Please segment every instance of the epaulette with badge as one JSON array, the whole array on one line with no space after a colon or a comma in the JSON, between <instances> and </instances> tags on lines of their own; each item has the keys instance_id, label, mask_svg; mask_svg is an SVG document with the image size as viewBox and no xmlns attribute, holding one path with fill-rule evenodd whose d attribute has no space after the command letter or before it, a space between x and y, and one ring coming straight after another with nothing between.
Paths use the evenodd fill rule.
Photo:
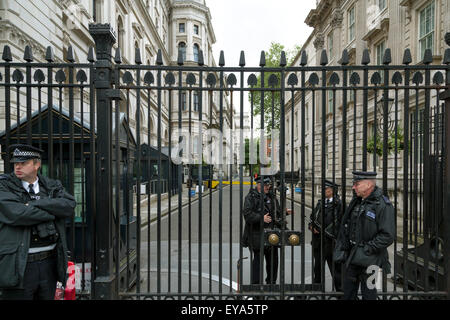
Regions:
<instances>
[{"instance_id":1,"label":"epaulette with badge","mask_svg":"<svg viewBox=\"0 0 450 320\"><path fill-rule=\"evenodd\" d=\"M384 195L382 196L386 204L392 205L390 204L392 204L388 197L389 196Z\"/></svg>"}]
</instances>

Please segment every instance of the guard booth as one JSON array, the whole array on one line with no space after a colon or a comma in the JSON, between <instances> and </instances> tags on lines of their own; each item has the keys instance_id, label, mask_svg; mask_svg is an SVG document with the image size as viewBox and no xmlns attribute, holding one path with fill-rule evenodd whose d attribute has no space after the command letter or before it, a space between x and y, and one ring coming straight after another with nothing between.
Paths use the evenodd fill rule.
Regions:
<instances>
[{"instance_id":1,"label":"guard booth","mask_svg":"<svg viewBox=\"0 0 450 320\"><path fill-rule=\"evenodd\" d=\"M90 262L94 261L95 245L95 235L93 229L93 205L90 195L94 192L93 188L91 164L90 157L91 129L88 112L83 118L74 116L73 121L73 140L69 138L70 126L70 117L67 109L56 106L50 109L46 105L31 114L32 132L32 144L44 150L41 168L41 173L46 176L60 180L67 191L73 194L77 202L74 218L66 222L67 230L67 238L70 260L75 262L78 272L76 285L78 294L88 294L91 287L90 283L92 267ZM114 206L114 217L113 221L117 221L116 212L120 211L120 253L119 257L121 289L132 287L136 279L136 215L133 211L133 167L136 144L134 137L129 128L125 115L121 112L119 131L119 157L120 183L118 191L115 183L112 187L113 197L119 197L119 210ZM23 117L18 123L12 123L9 138L9 145L17 143L27 143L27 118ZM6 160L6 132L2 131L0 135L0 141L2 153L2 160ZM51 109L51 115L53 148L51 158L49 150L49 113ZM71 169L70 148L73 147L74 164ZM115 147L113 143L113 168L116 168ZM53 172L50 172L49 161L53 162ZM98 133L94 131L93 136L95 144ZM69 176L73 169L73 183ZM116 130L113 122L113 136Z\"/></svg>"},{"instance_id":2,"label":"guard booth","mask_svg":"<svg viewBox=\"0 0 450 320\"><path fill-rule=\"evenodd\" d=\"M170 191L170 196L178 194L178 185L179 165L176 164L170 159L168 147L162 147L159 153L158 148L142 143L140 149L141 175L140 183L141 181L141 194L156 194L160 192L162 194ZM137 165L135 167L135 177L136 175ZM137 162L137 153L135 156ZM159 158L161 162L159 167Z\"/></svg>"}]
</instances>

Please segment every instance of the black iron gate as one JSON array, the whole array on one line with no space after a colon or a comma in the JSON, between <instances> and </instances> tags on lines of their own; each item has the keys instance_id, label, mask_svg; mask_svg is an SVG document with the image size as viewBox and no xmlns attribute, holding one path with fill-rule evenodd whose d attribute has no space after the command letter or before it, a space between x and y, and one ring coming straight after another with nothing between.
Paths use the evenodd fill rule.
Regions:
<instances>
[{"instance_id":1,"label":"black iron gate","mask_svg":"<svg viewBox=\"0 0 450 320\"><path fill-rule=\"evenodd\" d=\"M48 48L45 63L34 62L30 46L25 49L24 62L13 62L10 47L5 46L0 64L1 135L3 171L10 172L8 148L12 143L23 142L35 144L46 151L43 166L44 173L61 180L78 202L74 219L67 224L71 254L81 272L76 286L80 297L103 299L129 298L148 299L244 299L261 296L270 299L329 299L338 297L327 268L321 264L321 285L312 285L312 262L308 218L318 199L324 203L325 178L340 184L344 211L351 198L351 170L372 169L379 172L378 184L395 206L397 234L394 243L389 249L393 273L379 277L379 295L381 299L448 298L450 285L449 265L450 247L449 107L450 49L446 49L442 65L432 65L431 51L426 51L421 65L411 65L411 53L405 49L402 65L391 65L390 49L386 49L382 66L371 65L368 50L363 51L361 65L351 65L345 50L338 66L328 66L326 51L322 52L319 66L307 66L306 52L302 52L300 66L287 66L283 53L279 67L266 67L263 51L259 67L246 67L243 52L238 67L226 67L223 52L217 66L204 66L201 52L196 65L185 64L180 53L177 65L164 65L161 50L154 65L143 65L138 47L133 65L123 65L119 49L111 56L116 37L109 25L90 25L90 31L96 43L96 59L92 48L86 63L74 62L72 49L67 50L67 63L55 63L52 49ZM277 181L275 192L279 200L285 228L267 231L262 237L277 235L279 242L262 241L280 246L278 282L268 285L250 285L250 267L254 257L240 242L244 226L242 211L245 196L254 185L251 173L256 169ZM250 103L250 131L244 132L244 106L247 99ZM254 106L260 106L260 127L254 126ZM274 124L276 104L280 106L279 127ZM264 114L264 103L273 104L271 115ZM271 128L264 128L266 118L271 119ZM286 217L285 208L289 208L295 213Z\"/></svg>"}]
</instances>

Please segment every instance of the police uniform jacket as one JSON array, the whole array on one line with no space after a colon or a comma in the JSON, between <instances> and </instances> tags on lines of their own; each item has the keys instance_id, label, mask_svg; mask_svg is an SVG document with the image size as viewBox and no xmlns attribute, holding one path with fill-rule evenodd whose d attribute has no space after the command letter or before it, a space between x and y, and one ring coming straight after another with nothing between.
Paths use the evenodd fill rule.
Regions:
<instances>
[{"instance_id":1,"label":"police uniform jacket","mask_svg":"<svg viewBox=\"0 0 450 320\"><path fill-rule=\"evenodd\" d=\"M324 229L325 231L325 236L329 239L335 239L338 233L341 213L342 202L337 194L331 202L325 201L324 208L325 215L323 216L323 220L324 228L322 228L319 226L322 222L322 213L321 215L322 207L322 202L320 198L317 204L310 216L310 222L308 226L310 228L316 228L320 233ZM320 237L320 234L313 235Z\"/></svg>"},{"instance_id":2,"label":"police uniform jacket","mask_svg":"<svg viewBox=\"0 0 450 320\"><path fill-rule=\"evenodd\" d=\"M27 261L32 226L45 222L54 221L58 238L56 247L57 265L57 280L65 284L68 259L65 226L65 219L73 216L76 203L74 197L66 192L59 181L38 175L39 183L49 195L32 201L28 192L23 188L21 180L12 173L0 175L0 288L23 288L23 278Z\"/></svg>"},{"instance_id":3,"label":"police uniform jacket","mask_svg":"<svg viewBox=\"0 0 450 320\"><path fill-rule=\"evenodd\" d=\"M270 228L270 229L277 228L281 228L281 211L279 203L275 196L271 192L264 195L264 206L261 205L261 194L255 189L250 190L244 201L243 214L245 221L244 233L242 240L242 245L245 247L251 247L257 250L260 248L261 238L261 221L263 221L263 215L269 212L273 222L267 223L263 223L263 229Z\"/></svg>"},{"instance_id":4,"label":"police uniform jacket","mask_svg":"<svg viewBox=\"0 0 450 320\"><path fill-rule=\"evenodd\" d=\"M375 187L374 191L364 201L359 197L354 197L347 209L342 220L337 242L333 255L333 259L337 262L346 262L346 265L351 264L365 267L376 265L383 268L385 272L390 273L390 264L388 258L387 247L393 243L395 231L395 218L394 209L391 203L387 197L383 195L380 188ZM356 219L352 220L352 212L355 210L359 211L355 215Z\"/></svg>"}]
</instances>

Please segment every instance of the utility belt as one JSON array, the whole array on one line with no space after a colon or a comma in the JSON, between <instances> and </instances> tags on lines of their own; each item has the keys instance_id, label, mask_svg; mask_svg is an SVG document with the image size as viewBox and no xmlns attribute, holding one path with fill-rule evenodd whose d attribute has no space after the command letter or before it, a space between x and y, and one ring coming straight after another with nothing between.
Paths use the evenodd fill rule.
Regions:
<instances>
[{"instance_id":1,"label":"utility belt","mask_svg":"<svg viewBox=\"0 0 450 320\"><path fill-rule=\"evenodd\" d=\"M27 263L35 262L37 261L41 261L54 256L56 255L56 249L53 249L53 250L34 253L28 254Z\"/></svg>"},{"instance_id":2,"label":"utility belt","mask_svg":"<svg viewBox=\"0 0 450 320\"><path fill-rule=\"evenodd\" d=\"M45 222L32 227L31 231L30 246L31 248L36 247L42 247L54 244L57 242L59 235L56 229L53 221L48 221L50 222Z\"/></svg>"}]
</instances>

